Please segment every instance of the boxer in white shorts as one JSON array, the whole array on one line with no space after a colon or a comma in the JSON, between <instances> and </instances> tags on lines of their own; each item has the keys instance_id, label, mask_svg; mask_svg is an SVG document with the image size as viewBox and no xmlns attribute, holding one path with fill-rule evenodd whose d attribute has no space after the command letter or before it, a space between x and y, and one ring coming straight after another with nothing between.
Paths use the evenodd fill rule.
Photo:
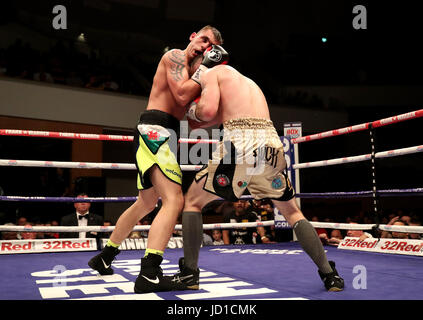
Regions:
<instances>
[{"instance_id":1,"label":"boxer in white shorts","mask_svg":"<svg viewBox=\"0 0 423 320\"><path fill-rule=\"evenodd\" d=\"M208 127L214 125L223 125L223 138L208 164L197 174L185 197L185 202L182 218L184 249L184 257L179 260L180 272L172 276L172 281L185 283L189 289L199 289L199 279L198 258L203 236L201 209L208 203L220 197L235 202L247 189L255 199L270 198L292 227L302 247L318 267L318 272L328 291L341 291L344 287L344 281L338 274L333 261L328 261L320 240L314 228L307 220L296 204L295 193L284 171L286 167L282 145L271 120L267 103L263 92L252 80L244 76L228 65L219 65L205 71L201 77L202 96L193 102L187 113L189 123L192 129ZM191 74L200 68L201 59L194 59L191 64Z\"/></svg>"}]
</instances>

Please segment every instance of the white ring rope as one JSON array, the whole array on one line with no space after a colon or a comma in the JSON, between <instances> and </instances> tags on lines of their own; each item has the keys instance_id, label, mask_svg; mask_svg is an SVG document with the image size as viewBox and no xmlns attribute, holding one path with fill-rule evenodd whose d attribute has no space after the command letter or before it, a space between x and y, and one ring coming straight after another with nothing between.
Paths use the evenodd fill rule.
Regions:
<instances>
[{"instance_id":1,"label":"white ring rope","mask_svg":"<svg viewBox=\"0 0 423 320\"><path fill-rule=\"evenodd\" d=\"M423 233L423 227L421 226L408 226L388 225L379 225L379 229L383 231L406 232L404 233Z\"/></svg>"},{"instance_id":2,"label":"white ring rope","mask_svg":"<svg viewBox=\"0 0 423 320\"><path fill-rule=\"evenodd\" d=\"M389 231L409 233L423 233L423 226L401 226L393 225L361 224L337 223L313 222L309 222L316 228L326 228L330 229L351 230L371 230L375 227L383 231Z\"/></svg>"},{"instance_id":3,"label":"white ring rope","mask_svg":"<svg viewBox=\"0 0 423 320\"><path fill-rule=\"evenodd\" d=\"M43 167L89 169L103 169L136 170L135 164L123 163L68 162L56 161L42 161L22 160L0 159L0 166L33 167ZM329 131L298 138L292 140L292 143L297 143L345 134L368 129L370 124L374 127L379 127L423 116L423 109L367 123ZM133 141L133 136L122 136L112 135L71 133L6 129L0 129L0 135L13 136L45 137L71 139L99 140L122 141ZM95 226L79 227L9 226L0 225L0 231L35 232L85 232L89 231L98 232L112 232L115 227ZM423 227L401 226L366 224L362 225L356 224L333 223L311 222L314 227L338 229L351 230L370 230L377 226L380 230L389 231L419 233L423 233ZM371 159L371 154L362 155L297 164L293 165L293 169L309 168L364 161ZM239 228L263 226L269 226L274 225L274 221L267 221L263 222L239 223L208 224L203 225L203 229L208 230L212 229ZM423 145L375 153L375 158L383 158L423 152ZM217 143L217 140L201 139L184 139L180 138L179 143ZM204 165L181 165L181 169L187 171L199 171ZM137 231L149 230L150 226L135 226L132 230ZM182 225L176 225L174 230L182 230Z\"/></svg>"},{"instance_id":4,"label":"white ring rope","mask_svg":"<svg viewBox=\"0 0 423 320\"><path fill-rule=\"evenodd\" d=\"M88 140L111 141L127 141L132 142L134 137L132 136L114 135L98 134L76 133L61 132L41 131L24 130L10 129L0 129L0 135L9 136L41 137L48 138L70 139L81 140ZM206 143L210 144L219 142L219 140L205 139L200 139L180 138L178 143L186 143L191 144L202 143Z\"/></svg>"},{"instance_id":5,"label":"white ring rope","mask_svg":"<svg viewBox=\"0 0 423 320\"><path fill-rule=\"evenodd\" d=\"M7 129L0 129L0 135L9 136L20 136L33 137L56 138L65 139L88 140L116 141L133 141L133 136L111 135L99 134L77 133L60 132L40 131L27 130Z\"/></svg>"},{"instance_id":6,"label":"white ring rope","mask_svg":"<svg viewBox=\"0 0 423 320\"><path fill-rule=\"evenodd\" d=\"M11 232L11 231L18 232L90 232L88 231L97 232L112 232L115 228L115 226L85 226L81 227L75 226L20 226L0 225L0 231ZM334 223L318 222L309 222L316 228L323 228L345 230L371 230L376 227L383 231L389 231L409 233L423 233L423 226L403 226L389 225L363 224ZM274 226L274 220L268 220L270 221L239 223L229 223L207 224L202 225L204 230L221 229L234 229L250 227L259 227ZM133 231L148 231L151 227L150 225L142 226L138 225L133 228ZM182 230L182 225L177 224L174 230Z\"/></svg>"},{"instance_id":7,"label":"white ring rope","mask_svg":"<svg viewBox=\"0 0 423 320\"><path fill-rule=\"evenodd\" d=\"M399 115L394 116L371 122L361 124L347 127L328 131L306 136L301 137L293 139L291 142L295 144L324 138L347 134L368 129L371 125L376 128L404 121L422 117L423 115L423 109L418 110Z\"/></svg>"},{"instance_id":8,"label":"white ring rope","mask_svg":"<svg viewBox=\"0 0 423 320\"><path fill-rule=\"evenodd\" d=\"M0 166L29 167L40 167L63 168L88 169L106 169L129 170L136 170L135 164L125 163L109 163L87 162L74 162L52 161L17 160L7 159L0 159ZM327 166L340 164L370 160L372 155L368 154L363 155L311 162L305 163L301 163L293 165L293 169L301 169L306 168ZM411 147L375 153L377 158L384 158L417 153L423 152L423 145ZM181 165L181 169L185 171L199 171L204 165Z\"/></svg>"},{"instance_id":9,"label":"white ring rope","mask_svg":"<svg viewBox=\"0 0 423 320\"><path fill-rule=\"evenodd\" d=\"M423 109L414 111L370 122L324 132L292 139L292 143L296 144L298 143L351 133L368 129L371 124L375 128L376 128L404 121L422 117L423 115ZM43 137L48 138L76 139L89 140L116 141L133 141L133 136L112 135L102 134L73 133L63 132L38 131L13 129L0 129L0 135L9 136ZM197 139L182 138L178 141L181 143L217 143L219 140Z\"/></svg>"},{"instance_id":10,"label":"white ring rope","mask_svg":"<svg viewBox=\"0 0 423 320\"><path fill-rule=\"evenodd\" d=\"M350 230L373 230L371 229L377 225L374 224L357 224L339 223L335 223L315 222L309 222L316 228L327 228L331 229ZM422 228L422 234L423 232L423 226Z\"/></svg>"},{"instance_id":11,"label":"white ring rope","mask_svg":"<svg viewBox=\"0 0 423 320\"><path fill-rule=\"evenodd\" d=\"M18 160L0 159L0 166L48 167L63 168L90 169L111 169L132 170L136 169L135 164L119 163L70 162ZM422 117L423 115L423 109L375 121L311 135L292 139L292 143L297 143L350 133L368 129L371 124L374 128ZM100 134L69 133L61 132L37 131L8 129L0 129L0 135L11 136L45 137L54 138L97 140L126 141L133 141L133 136L110 135ZM311 162L294 164L292 169L298 169L314 167L318 167L348 163L366 161L371 159L371 154L354 156ZM423 151L423 145L375 153L375 158L384 158L416 153ZM179 138L179 143L206 143L210 144L219 142L218 140L204 139ZM192 171L200 170L201 166L197 165L181 165L181 170Z\"/></svg>"},{"instance_id":12,"label":"white ring rope","mask_svg":"<svg viewBox=\"0 0 423 320\"><path fill-rule=\"evenodd\" d=\"M127 163L110 163L88 162L75 162L53 161L44 161L26 160L22 160L0 159L0 166L27 167L41 167L60 168L83 169L105 169L128 170L135 170L137 169L135 164ZM201 169L204 165L181 165L181 169L187 171L196 171Z\"/></svg>"},{"instance_id":13,"label":"white ring rope","mask_svg":"<svg viewBox=\"0 0 423 320\"><path fill-rule=\"evenodd\" d=\"M365 161L371 160L371 154L362 155L347 157L311 162L295 164L293 165L293 169L299 169L315 167L320 167L340 164ZM385 158L417 153L423 152L423 144L418 146L410 147L376 153L375 156L377 158Z\"/></svg>"},{"instance_id":14,"label":"white ring rope","mask_svg":"<svg viewBox=\"0 0 423 320\"><path fill-rule=\"evenodd\" d=\"M112 232L115 228L115 226L58 226L51 227L45 226L12 226L0 225L0 231L32 232L90 232L88 231L97 232ZM203 230L222 229L228 229L232 228L235 229L251 227L263 227L275 225L273 219L268 221L258 222L236 223L229 223L207 224L203 224ZM133 228L133 231L148 231L151 226L147 225L143 226L137 225ZM174 230L182 230L182 225L176 224Z\"/></svg>"},{"instance_id":15,"label":"white ring rope","mask_svg":"<svg viewBox=\"0 0 423 320\"><path fill-rule=\"evenodd\" d=\"M184 138L180 138L179 141L179 143L181 143L195 144L199 143L214 144L219 143L219 140L207 139L194 139Z\"/></svg>"}]
</instances>

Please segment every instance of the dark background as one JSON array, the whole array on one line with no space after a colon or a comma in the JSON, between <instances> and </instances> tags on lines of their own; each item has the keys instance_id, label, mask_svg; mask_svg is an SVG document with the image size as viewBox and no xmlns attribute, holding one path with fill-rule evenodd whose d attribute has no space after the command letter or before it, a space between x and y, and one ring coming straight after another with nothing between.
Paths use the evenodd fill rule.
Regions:
<instances>
[{"instance_id":1,"label":"dark background","mask_svg":"<svg viewBox=\"0 0 423 320\"><path fill-rule=\"evenodd\" d=\"M0 3L0 20L3 25L16 22L59 41L66 47L74 43L79 34L84 33L90 48L99 55L102 65L113 69L112 61L115 57L135 59L146 80L151 84L157 64L165 47L185 48L190 34L208 23L216 27L223 33L225 47L230 53L231 64L255 80L262 87L271 103L281 102L274 91L276 85L310 84L315 85L336 84L400 84L405 85L422 84L421 41L422 22L418 4L411 1L396 2L382 1L337 1L333 0L311 1L302 0L289 2L275 1L230 1L208 0L201 1L181 0L92 0L52 1L15 0ZM52 8L58 4L64 5L67 10L67 30L54 30L51 25L53 17ZM353 15L352 8L359 4L367 7L367 30L355 30L352 26ZM366 80L360 80L357 74L358 69L366 70ZM148 95L148 90L144 92L139 88L133 92L126 87L127 92ZM324 44L321 37L325 37L329 40ZM30 39L21 39L24 43Z\"/></svg>"},{"instance_id":2,"label":"dark background","mask_svg":"<svg viewBox=\"0 0 423 320\"><path fill-rule=\"evenodd\" d=\"M422 39L423 23L417 1L390 2L386 1L222 1L120 0L48 1L17 0L0 2L0 24L6 26L11 23L18 23L57 41L58 45L50 50L61 54L67 69L76 70L86 78L93 74L111 74L119 86L119 93L147 96L159 60L165 48L185 48L190 34L208 23L216 27L223 33L225 49L230 53L230 63L261 86L270 104L279 105L288 104L304 108L301 103L280 94L279 88L289 85L351 86L400 85L423 85ZM370 163L361 163L301 170L301 192L319 192L371 190ZM68 160L70 156L69 142L50 139L0 137L1 158L57 160ZM421 187L423 174L421 153L389 159L377 160L378 189L409 188ZM370 152L369 134L365 132L311 142L300 146L300 162L314 161ZM394 125L376 129L376 149L382 151L422 144L421 118ZM25 168L0 168L1 184L7 195L45 195L57 193L57 187L49 191L38 187L42 170ZM422 105L409 105L405 97L404 104L390 107L379 105L369 108L346 105L333 105L332 109L347 112L350 125L376 120L419 109ZM303 208L306 214L314 212L335 216L342 211L371 210L370 199L356 200L303 200ZM382 209L393 211L403 208L422 214L423 206L420 197L381 199ZM10 76L17 76L22 70L38 64L48 54L29 48L19 61L9 67ZM51 25L53 5L63 4L67 10L67 30L54 30ZM352 8L359 4L367 8L367 30L354 30ZM91 53L84 57L71 54L71 50L81 32L85 34ZM97 196L107 196L100 187ZM317 103L306 107L321 108L321 104ZM81 180L79 186L83 189L87 182ZM7 55L11 48L0 48ZM130 62L131 68L127 67L122 61ZM31 39L22 39L22 46ZM326 37L328 41L324 44L321 37ZM305 130L304 135L315 133Z\"/></svg>"}]
</instances>

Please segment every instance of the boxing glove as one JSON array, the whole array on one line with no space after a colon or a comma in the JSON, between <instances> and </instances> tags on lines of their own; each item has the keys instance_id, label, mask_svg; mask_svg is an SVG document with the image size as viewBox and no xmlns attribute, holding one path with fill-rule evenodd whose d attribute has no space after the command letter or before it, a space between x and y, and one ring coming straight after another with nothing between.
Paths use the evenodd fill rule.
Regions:
<instances>
[{"instance_id":1,"label":"boxing glove","mask_svg":"<svg viewBox=\"0 0 423 320\"><path fill-rule=\"evenodd\" d=\"M196 114L196 110L198 103L200 99L200 97L197 98L191 102L190 106L187 112L187 118L191 119L198 122L202 122L203 121L198 118L197 118Z\"/></svg>"},{"instance_id":2,"label":"boxing glove","mask_svg":"<svg viewBox=\"0 0 423 320\"><path fill-rule=\"evenodd\" d=\"M201 75L208 69L221 64L227 64L229 59L229 55L227 51L222 47L218 45L213 45L207 48L203 54L203 59L201 64L191 78L191 79L201 85Z\"/></svg>"}]
</instances>

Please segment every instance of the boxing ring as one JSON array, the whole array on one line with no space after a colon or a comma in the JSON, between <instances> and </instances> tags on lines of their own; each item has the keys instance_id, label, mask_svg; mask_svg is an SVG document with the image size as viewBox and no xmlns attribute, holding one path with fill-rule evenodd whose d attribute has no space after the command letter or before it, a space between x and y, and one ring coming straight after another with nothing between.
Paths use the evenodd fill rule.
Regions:
<instances>
[{"instance_id":1,"label":"boxing ring","mask_svg":"<svg viewBox=\"0 0 423 320\"><path fill-rule=\"evenodd\" d=\"M296 241L271 244L211 246L202 246L200 254L200 290L141 294L133 294L134 281L139 272L143 249L133 248L122 250L113 263L115 274L111 276L101 276L87 266L87 262L99 248L95 242L85 243L83 238L78 244L57 240L39 240L38 250L22 250L36 244L0 241L0 300L210 300L414 300L423 299L423 293L420 289L423 285L423 240L411 240L405 243L383 243L383 239L375 238L364 244L356 239L344 240L343 247L325 246L328 258L335 261L338 271L345 281L345 290L341 292L326 292L313 262ZM373 186L372 190L349 192L307 193L297 193L297 198L359 198L372 197L374 213L377 218L379 197L411 195L422 196L423 188L377 190L375 160L423 152L423 145L377 152L372 142L372 152L368 154L298 164L294 160L288 163L292 181L296 180L301 169L367 161L371 161ZM371 122L303 137L283 137L285 150L293 156L299 143L367 130L371 138L375 128L423 117L423 109L409 113ZM90 169L136 170L135 164L15 160L0 159L0 166L52 167ZM0 129L0 135L112 141L132 141L133 137L121 136ZM377 219L375 224L356 224L311 222L317 228L331 228L343 230L386 231L423 233L423 226L399 226L383 225ZM0 201L57 202L133 202L137 197L76 198L66 197L30 197L9 195L0 197ZM0 232L72 232L79 231L112 232L114 227L95 226L79 227L10 226L0 225ZM164 273L170 275L178 272L178 258L184 255L181 246L166 249L162 266ZM216 224L204 225L204 229L238 228L277 225L276 221L233 224ZM211 140L181 139L179 143L215 143ZM183 171L198 171L202 165L180 165ZM148 230L150 226L135 226L134 231ZM377 245L381 251L371 251ZM177 225L174 230L181 230L181 225Z\"/></svg>"},{"instance_id":2,"label":"boxing ring","mask_svg":"<svg viewBox=\"0 0 423 320\"><path fill-rule=\"evenodd\" d=\"M361 252L349 252L340 250L334 247L326 247L328 258L336 261L338 270L345 280L345 291L334 293L326 292L311 260L301 249L298 243L284 243L255 245L203 247L200 252L200 290L137 294L133 293L133 286L140 269L141 251L122 251L112 265L116 273L111 276L100 276L87 266L87 261L93 256L93 252L39 253L0 256L1 285L0 300L48 300L63 299L104 300L245 300L249 299L260 300L300 300L304 299L321 300L422 300L423 296L421 289L423 282L422 257L406 256ZM183 249L167 249L162 267L165 274L175 274L178 270L178 260L183 254ZM367 289L354 289L354 266L366 265L367 273Z\"/></svg>"}]
</instances>

